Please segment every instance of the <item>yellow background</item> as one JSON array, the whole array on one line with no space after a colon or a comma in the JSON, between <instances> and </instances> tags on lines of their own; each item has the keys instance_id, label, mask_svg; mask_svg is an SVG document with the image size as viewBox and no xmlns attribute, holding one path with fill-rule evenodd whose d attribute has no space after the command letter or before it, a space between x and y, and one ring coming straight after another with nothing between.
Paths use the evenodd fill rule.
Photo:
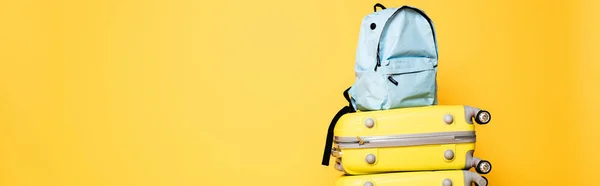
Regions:
<instances>
[{"instance_id":1,"label":"yellow background","mask_svg":"<svg viewBox=\"0 0 600 186\"><path fill-rule=\"evenodd\" d=\"M117 186L259 185L320 186L332 185L341 173L320 164L326 130L331 118L345 102L341 92L354 82L353 66L360 22L377 1L317 1L195 1L191 0L153 1L134 0L84 1L0 1L0 186ZM591 1L480 1L386 0L381 2L390 7L410 4L423 9L434 21L438 35L440 60L439 74L440 104L467 104L490 110L494 118L488 126L478 126L477 155L493 162L494 169L488 177L492 185L596 185L598 181L596 170L600 165L598 109L600 102L598 83L600 73L598 4Z\"/></svg>"}]
</instances>

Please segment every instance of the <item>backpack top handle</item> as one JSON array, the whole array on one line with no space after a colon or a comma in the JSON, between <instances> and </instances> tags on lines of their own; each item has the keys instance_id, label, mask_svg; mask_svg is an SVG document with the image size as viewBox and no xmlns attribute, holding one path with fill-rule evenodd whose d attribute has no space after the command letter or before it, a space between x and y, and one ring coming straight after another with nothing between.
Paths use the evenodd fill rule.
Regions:
<instances>
[{"instance_id":1,"label":"backpack top handle","mask_svg":"<svg viewBox=\"0 0 600 186\"><path fill-rule=\"evenodd\" d=\"M379 3L376 3L374 6L374 12L378 11L377 10L377 7L381 8L382 10L387 8L383 5Z\"/></svg>"}]
</instances>

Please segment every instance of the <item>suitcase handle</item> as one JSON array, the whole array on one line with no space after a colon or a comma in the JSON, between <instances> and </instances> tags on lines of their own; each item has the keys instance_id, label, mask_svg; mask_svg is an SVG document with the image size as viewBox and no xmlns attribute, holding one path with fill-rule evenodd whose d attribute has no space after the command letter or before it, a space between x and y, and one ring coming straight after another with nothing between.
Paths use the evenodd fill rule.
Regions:
<instances>
[{"instance_id":1,"label":"suitcase handle","mask_svg":"<svg viewBox=\"0 0 600 186\"><path fill-rule=\"evenodd\" d=\"M344 115L348 113L352 113L357 111L352 107L352 106L348 92L351 87L350 87L345 90L343 94L346 100L348 101L349 105L344 107L340 110L338 112L334 117L331 122L329 126L325 144L322 162L322 165L327 166L329 165L330 158L332 150L333 137L335 126L338 120Z\"/></svg>"}]
</instances>

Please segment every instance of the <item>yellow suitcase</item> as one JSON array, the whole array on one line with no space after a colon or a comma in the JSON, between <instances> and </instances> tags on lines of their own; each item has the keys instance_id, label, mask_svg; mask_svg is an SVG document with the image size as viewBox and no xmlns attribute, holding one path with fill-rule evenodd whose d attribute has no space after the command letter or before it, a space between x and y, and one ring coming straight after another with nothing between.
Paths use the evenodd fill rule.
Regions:
<instances>
[{"instance_id":1,"label":"yellow suitcase","mask_svg":"<svg viewBox=\"0 0 600 186\"><path fill-rule=\"evenodd\" d=\"M445 170L443 171L432 171L410 172L387 173L381 174L376 174L353 176L343 176L338 179L335 184L337 186L396 186L400 185L415 186L471 186L473 183L478 186L488 186L488 179L476 173L463 170Z\"/></svg>"},{"instance_id":2,"label":"yellow suitcase","mask_svg":"<svg viewBox=\"0 0 600 186\"><path fill-rule=\"evenodd\" d=\"M473 107L460 105L434 105L430 106L372 111L357 111L341 115L334 128L333 146L329 154L335 158L335 168L350 175L370 174L391 172L408 171L461 170L466 170L474 167L479 174L488 174L491 170L491 163L473 156L476 138L473 118L477 124L487 124L491 118L490 112Z\"/></svg>"}]
</instances>

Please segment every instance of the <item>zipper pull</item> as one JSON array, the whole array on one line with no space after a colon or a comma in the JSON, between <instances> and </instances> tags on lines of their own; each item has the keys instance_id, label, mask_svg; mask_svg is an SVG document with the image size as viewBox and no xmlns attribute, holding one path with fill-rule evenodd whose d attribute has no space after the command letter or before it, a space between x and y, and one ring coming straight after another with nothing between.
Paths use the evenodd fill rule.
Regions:
<instances>
[{"instance_id":1,"label":"zipper pull","mask_svg":"<svg viewBox=\"0 0 600 186\"><path fill-rule=\"evenodd\" d=\"M394 79L393 78L391 74L388 78L388 80L394 84L394 85L398 86L398 82Z\"/></svg>"},{"instance_id":2,"label":"zipper pull","mask_svg":"<svg viewBox=\"0 0 600 186\"><path fill-rule=\"evenodd\" d=\"M359 145L363 145L364 144L364 140L363 142L362 140L358 135L357 138Z\"/></svg>"},{"instance_id":3,"label":"zipper pull","mask_svg":"<svg viewBox=\"0 0 600 186\"><path fill-rule=\"evenodd\" d=\"M377 68L381 66L381 63L379 58L379 54L377 54L376 65L374 69L374 71L377 71Z\"/></svg>"}]
</instances>

